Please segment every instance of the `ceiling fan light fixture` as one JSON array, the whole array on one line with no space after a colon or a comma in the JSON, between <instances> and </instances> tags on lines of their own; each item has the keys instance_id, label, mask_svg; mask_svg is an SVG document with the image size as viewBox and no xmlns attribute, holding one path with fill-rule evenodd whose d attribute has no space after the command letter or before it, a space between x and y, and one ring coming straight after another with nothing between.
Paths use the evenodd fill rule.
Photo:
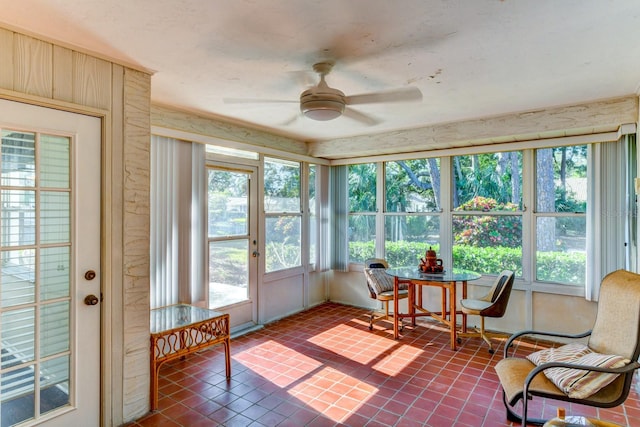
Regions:
<instances>
[{"instance_id":1,"label":"ceiling fan light fixture","mask_svg":"<svg viewBox=\"0 0 640 427\"><path fill-rule=\"evenodd\" d=\"M319 121L325 121L332 120L341 116L344 110L344 103L331 100L312 100L301 103L300 109L303 115L308 118Z\"/></svg>"}]
</instances>

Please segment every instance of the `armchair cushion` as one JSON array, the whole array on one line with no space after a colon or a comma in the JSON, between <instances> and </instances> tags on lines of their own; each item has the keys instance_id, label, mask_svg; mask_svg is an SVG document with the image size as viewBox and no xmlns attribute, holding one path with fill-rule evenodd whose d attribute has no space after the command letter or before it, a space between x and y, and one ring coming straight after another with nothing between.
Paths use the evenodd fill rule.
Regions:
<instances>
[{"instance_id":1,"label":"armchair cushion","mask_svg":"<svg viewBox=\"0 0 640 427\"><path fill-rule=\"evenodd\" d=\"M568 396L575 399L583 399L588 398L615 380L619 376L615 374L563 367L553 367L543 370L546 377ZM629 364L630 360L618 355L607 355L594 352L586 345L579 343L572 343L556 348L546 349L526 356L532 363L539 365L549 362L561 362L587 366L594 366L606 368L619 368Z\"/></svg>"},{"instance_id":2,"label":"armchair cushion","mask_svg":"<svg viewBox=\"0 0 640 427\"><path fill-rule=\"evenodd\" d=\"M586 344L576 342L563 345L563 346L544 349L527 355L526 358L536 365L540 365L549 362L571 362L588 353L592 352Z\"/></svg>"}]
</instances>

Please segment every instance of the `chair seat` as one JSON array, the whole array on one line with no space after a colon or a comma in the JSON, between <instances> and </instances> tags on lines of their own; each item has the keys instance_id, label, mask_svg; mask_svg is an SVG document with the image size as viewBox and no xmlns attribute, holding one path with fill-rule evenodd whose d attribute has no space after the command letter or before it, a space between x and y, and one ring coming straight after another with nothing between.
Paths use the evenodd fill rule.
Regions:
<instances>
[{"instance_id":1,"label":"chair seat","mask_svg":"<svg viewBox=\"0 0 640 427\"><path fill-rule=\"evenodd\" d=\"M508 357L500 361L496 364L495 369L503 388L507 401L512 405L520 399L523 391L523 385L529 372L535 368L534 364L525 358ZM622 392L624 385L624 377L620 376L613 382L589 397L588 401L592 403L597 402L604 406L618 399ZM529 388L530 392L539 395L545 394L555 396L560 400L569 400L563 392L559 389L541 371L533 380Z\"/></svg>"},{"instance_id":2,"label":"chair seat","mask_svg":"<svg viewBox=\"0 0 640 427\"><path fill-rule=\"evenodd\" d=\"M390 291L386 291L382 292L377 295L377 299L381 301L392 300L393 300L394 296L394 292L392 290ZM398 294L399 299L406 298L408 297L408 290L406 289L399 289Z\"/></svg>"},{"instance_id":3,"label":"chair seat","mask_svg":"<svg viewBox=\"0 0 640 427\"><path fill-rule=\"evenodd\" d=\"M490 307L493 303L489 301L470 299L460 299L460 305L463 312L467 314L478 314L482 311Z\"/></svg>"},{"instance_id":4,"label":"chair seat","mask_svg":"<svg viewBox=\"0 0 640 427\"><path fill-rule=\"evenodd\" d=\"M536 366L526 358L515 358L511 357L500 360L495 367L496 372L500 380L508 402L513 405L520 397L523 391L523 385L527 376ZM533 380L531 384L530 390L533 390L563 397L564 393L559 389L541 372Z\"/></svg>"}]
</instances>

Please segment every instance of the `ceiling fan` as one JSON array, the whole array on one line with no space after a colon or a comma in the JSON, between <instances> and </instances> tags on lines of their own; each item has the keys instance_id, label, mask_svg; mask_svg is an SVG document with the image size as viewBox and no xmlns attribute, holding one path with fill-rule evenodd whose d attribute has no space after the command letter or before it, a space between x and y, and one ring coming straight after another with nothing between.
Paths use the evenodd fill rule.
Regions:
<instances>
[{"instance_id":1,"label":"ceiling fan","mask_svg":"<svg viewBox=\"0 0 640 427\"><path fill-rule=\"evenodd\" d=\"M417 87L410 87L389 91L362 94L347 96L341 91L331 87L326 83L325 78L331 71L334 65L333 61L323 61L313 65L313 70L321 76L318 84L302 92L299 101L300 111L302 115L312 120L323 121L333 120L343 115L368 125L373 125L378 123L377 119L353 109L349 106L356 105L380 103L418 101L422 100L422 93ZM284 100L265 100L245 99L225 98L225 103L270 102L296 102Z\"/></svg>"}]
</instances>

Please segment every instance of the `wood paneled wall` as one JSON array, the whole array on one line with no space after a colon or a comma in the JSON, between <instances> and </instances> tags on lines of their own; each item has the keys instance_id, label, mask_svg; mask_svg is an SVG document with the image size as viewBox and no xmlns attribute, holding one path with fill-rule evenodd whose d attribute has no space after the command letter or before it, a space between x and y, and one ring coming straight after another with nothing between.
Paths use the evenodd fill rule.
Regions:
<instances>
[{"instance_id":1,"label":"wood paneled wall","mask_svg":"<svg viewBox=\"0 0 640 427\"><path fill-rule=\"evenodd\" d=\"M102 165L102 290L104 297L102 304L102 383L102 424L106 426L119 425L143 416L149 409L149 212L150 96L151 75L143 70L134 70L97 57L0 27L0 97L100 117L103 124Z\"/></svg>"}]
</instances>

